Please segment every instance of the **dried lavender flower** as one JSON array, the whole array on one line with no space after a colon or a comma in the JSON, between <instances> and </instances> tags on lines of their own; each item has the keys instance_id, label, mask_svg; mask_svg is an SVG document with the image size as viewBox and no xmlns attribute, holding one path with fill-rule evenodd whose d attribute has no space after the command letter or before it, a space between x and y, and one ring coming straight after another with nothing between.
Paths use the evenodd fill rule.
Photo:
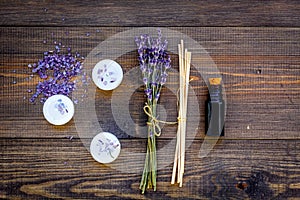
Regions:
<instances>
[{"instance_id":1,"label":"dried lavender flower","mask_svg":"<svg viewBox=\"0 0 300 200\"><path fill-rule=\"evenodd\" d=\"M38 74L42 82L39 82L36 87L36 91L30 99L30 102L34 103L39 95L42 95L41 102L45 102L49 96L58 94L62 94L68 96L76 89L75 83L72 79L78 75L80 75L83 67L82 62L83 60L77 51L73 56L70 46L67 50L66 54L61 53L61 43L58 43L53 51L47 51L43 53L43 59L40 59L37 63L29 64L28 66L32 71L32 73Z\"/></svg>"},{"instance_id":2,"label":"dried lavender flower","mask_svg":"<svg viewBox=\"0 0 300 200\"><path fill-rule=\"evenodd\" d=\"M167 70L171 68L171 60L169 55L166 51L167 45L167 40L162 40L162 35L160 29L158 29L158 37L155 39L146 34L143 34L135 38L135 41L138 48L138 58L143 78L143 81L146 87L146 88L150 88L154 92L150 94L148 93L145 93L150 101L150 95L156 99L153 99L157 101L160 95L156 95L160 92L162 86L166 83L167 75L168 77Z\"/></svg>"}]
</instances>

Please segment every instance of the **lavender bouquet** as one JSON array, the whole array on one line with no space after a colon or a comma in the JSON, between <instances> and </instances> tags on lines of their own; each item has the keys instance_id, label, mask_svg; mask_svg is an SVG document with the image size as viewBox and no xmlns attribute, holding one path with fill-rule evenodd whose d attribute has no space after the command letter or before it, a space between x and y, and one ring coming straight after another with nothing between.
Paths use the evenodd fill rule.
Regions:
<instances>
[{"instance_id":1,"label":"lavender bouquet","mask_svg":"<svg viewBox=\"0 0 300 200\"><path fill-rule=\"evenodd\" d=\"M147 97L146 104L144 108L144 112L148 115L148 120L147 124L148 128L147 143L147 149L144 168L140 185L141 190L143 195L146 189L147 188L153 188L156 192L156 177L157 171L156 148L156 137L161 135L161 130L159 124L161 121L157 119L156 108L157 110L157 105L163 85L165 84L168 76L167 71L171 66L171 62L170 57L166 51L167 44L166 40L162 41L162 37L161 30L158 30L158 37L155 39L146 34L140 35L140 37L134 38L138 48L138 55L140 67L142 74L143 81L145 85L145 93Z\"/></svg>"}]
</instances>

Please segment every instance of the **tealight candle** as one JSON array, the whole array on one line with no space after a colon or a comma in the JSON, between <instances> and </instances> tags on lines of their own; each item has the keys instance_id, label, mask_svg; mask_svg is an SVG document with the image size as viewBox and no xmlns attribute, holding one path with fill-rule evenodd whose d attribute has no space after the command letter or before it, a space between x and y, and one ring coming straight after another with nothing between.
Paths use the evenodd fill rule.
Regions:
<instances>
[{"instance_id":1,"label":"tealight candle","mask_svg":"<svg viewBox=\"0 0 300 200\"><path fill-rule=\"evenodd\" d=\"M120 143L116 136L111 133L107 132L101 132L94 137L90 145L90 152L92 156L97 162L102 163L108 163L112 162L118 157L120 153L121 147Z\"/></svg>"},{"instance_id":2,"label":"tealight candle","mask_svg":"<svg viewBox=\"0 0 300 200\"><path fill-rule=\"evenodd\" d=\"M64 95L57 94L59 95L54 95L48 98L44 104L43 109L43 113L46 120L50 123L54 125L63 125L70 121L72 118L74 114L74 105L71 99Z\"/></svg>"},{"instance_id":3,"label":"tealight candle","mask_svg":"<svg viewBox=\"0 0 300 200\"><path fill-rule=\"evenodd\" d=\"M123 71L121 67L118 63L114 61L109 59L105 59L97 63L93 69L92 74L92 78L97 87L98 87L103 90L112 90L116 88L121 84L123 77Z\"/></svg>"}]
</instances>

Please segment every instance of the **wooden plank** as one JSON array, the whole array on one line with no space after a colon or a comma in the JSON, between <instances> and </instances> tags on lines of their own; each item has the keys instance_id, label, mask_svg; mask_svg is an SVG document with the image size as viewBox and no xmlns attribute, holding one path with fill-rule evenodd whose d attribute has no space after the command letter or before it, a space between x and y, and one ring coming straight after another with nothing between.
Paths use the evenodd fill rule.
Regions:
<instances>
[{"instance_id":1,"label":"wooden plank","mask_svg":"<svg viewBox=\"0 0 300 200\"><path fill-rule=\"evenodd\" d=\"M142 170L143 160L131 155L145 151L146 140L139 139L121 140L122 149L121 155L115 162L114 168L100 164L93 160L89 153L78 139L69 140L65 139L0 139L1 153L1 168L0 175L1 179L0 194L2 198L20 199L53 198L75 199L116 198L121 197L131 199L156 198L171 199L175 198L194 199L209 199L221 196L226 199L242 199L262 197L266 199L276 199L299 198L300 190L299 186L300 178L299 166L300 162L299 152L300 148L300 140L223 140L217 144L207 157L200 159L198 155L202 140L194 140L191 147L187 148L186 157L186 168L183 187L171 186L170 182L172 170L172 164L167 162L163 157L168 156L173 160L174 148L166 147L170 141L158 138L158 149L164 149L158 156L158 166L166 165L158 171L157 192L149 191L145 196L141 196L138 188L141 174L138 170ZM123 172L123 168L132 169L131 173ZM126 157L124 152L132 152Z\"/></svg>"},{"instance_id":2,"label":"wooden plank","mask_svg":"<svg viewBox=\"0 0 300 200\"><path fill-rule=\"evenodd\" d=\"M254 55L261 56L260 61L271 57L274 62L279 60L275 57L279 55L299 56L299 42L300 38L299 27L292 28L264 27L173 27L169 26L167 29L178 31L190 37L198 42L212 55L224 55L218 59L226 63L232 59L239 60L241 56L247 56ZM83 55L87 55L96 45L117 33L128 30L132 30L137 27L108 27L98 26L96 27L0 27L1 40L0 41L2 54L28 54L28 56L36 54L41 55L46 48L54 48L54 42L60 42L65 45L71 45L74 50L79 50ZM247 57L244 58L248 61Z\"/></svg>"},{"instance_id":3,"label":"wooden plank","mask_svg":"<svg viewBox=\"0 0 300 200\"><path fill-rule=\"evenodd\" d=\"M223 76L227 102L226 131L226 138L233 138L292 139L299 138L300 94L300 28L215 28L203 27L171 28L184 33L196 40L206 49ZM0 28L1 37L0 72L0 79L2 87L0 91L1 109L0 118L1 122L0 137L47 137L51 138L56 137L62 138L70 135L77 136L76 124L72 120L68 125L59 128L51 126L42 118L42 104L30 105L28 99L32 93L28 93L26 89L34 89L34 85L38 82L38 78L28 79L31 73L27 68L28 63L32 63L41 58L43 52L53 48L53 41L61 42L66 45L71 45L74 51L79 50L84 57L101 42L120 31L129 30L130 28L109 27L75 28L70 27L58 28L34 28L14 27L12 28ZM110 105L111 93L97 90L95 97L99 110L107 110L106 114L97 112L99 124L106 130L110 130L122 138L128 138L127 134L118 127L114 121L114 117L109 109ZM193 66L191 73L196 80L190 83L198 98L200 113L200 122L196 137L201 139L204 135L204 108L208 93L207 88L202 78ZM131 99L131 115L137 124L142 126L146 119L142 112L144 97L141 89ZM173 109L176 104L176 96L165 90L161 99L161 104L166 106L170 120L176 120L177 111ZM117 61L121 63L125 73L138 64L134 52L119 57ZM174 138L174 127L167 126L164 130L163 138ZM172 55L174 59L173 64L174 69L178 69L177 59L176 55ZM169 104L169 100L173 100L173 104Z\"/></svg>"},{"instance_id":4,"label":"wooden plank","mask_svg":"<svg viewBox=\"0 0 300 200\"><path fill-rule=\"evenodd\" d=\"M200 1L188 1L188 2L176 0L170 1L130 1L107 1L91 2L74 1L66 3L57 1L53 2L41 1L1 1L0 6L0 10L1 18L0 25L5 26L82 26L174 26L276 26L299 27L300 23L299 18L300 9L298 0L282 0L262 1L256 0L251 2L247 1L230 2L217 0L209 1L204 3Z\"/></svg>"}]
</instances>

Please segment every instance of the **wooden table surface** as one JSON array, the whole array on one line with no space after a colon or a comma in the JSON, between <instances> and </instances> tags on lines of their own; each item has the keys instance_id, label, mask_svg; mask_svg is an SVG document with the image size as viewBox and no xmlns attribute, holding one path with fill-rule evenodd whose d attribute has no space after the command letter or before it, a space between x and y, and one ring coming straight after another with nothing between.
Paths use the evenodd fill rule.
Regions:
<instances>
[{"instance_id":1,"label":"wooden table surface","mask_svg":"<svg viewBox=\"0 0 300 200\"><path fill-rule=\"evenodd\" d=\"M56 1L0 1L0 121L0 156L0 199L120 199L300 199L300 40L300 6L299 1L280 0L276 1L235 1L231 2L214 0L206 2L198 1L181 1L175 0L171 2L157 1L105 1L97 2L74 1L70 2ZM52 49L55 41L71 46L75 50L86 56L99 44L118 33L136 28L149 26L165 28L183 33L198 42L207 51L222 75L226 92L227 106L225 135L205 158L199 158L199 151L204 139L204 109L208 91L204 81L192 67L192 74L199 79L191 84L195 92L199 106L199 125L195 137L186 139L191 144L186 150L186 167L183 188L170 184L172 165L158 155L158 164L164 166L158 170L157 191L148 190L144 196L140 194L139 185L142 174L134 172L145 163L143 159L125 159L124 163L119 160L113 167L97 163L92 158L77 130L88 130L99 124L106 131L114 132L119 138L122 145L122 152L138 153L146 151L146 139L137 137L131 137L116 124L110 108L113 93L94 90L94 96L87 96L95 101L97 124L87 123L87 128L73 120L61 127L52 126L43 117L41 103L30 104L28 100L32 94L26 91L34 88L38 81L38 77L29 78L31 73L27 65L38 61L45 51ZM141 124L146 117L142 111L144 99L143 93L137 88L129 103L129 109L136 124ZM158 149L164 149L175 137L176 129L167 126L157 141ZM161 98L161 104L172 119L177 116L169 102L176 102L176 97L165 92ZM126 74L136 63L135 51L118 58ZM161 154L173 158L174 152L167 150ZM77 114L85 110L77 110L84 102L80 102L74 109ZM133 169L133 174L121 169ZM174 63L174 70L178 69L178 64Z\"/></svg>"}]
</instances>

